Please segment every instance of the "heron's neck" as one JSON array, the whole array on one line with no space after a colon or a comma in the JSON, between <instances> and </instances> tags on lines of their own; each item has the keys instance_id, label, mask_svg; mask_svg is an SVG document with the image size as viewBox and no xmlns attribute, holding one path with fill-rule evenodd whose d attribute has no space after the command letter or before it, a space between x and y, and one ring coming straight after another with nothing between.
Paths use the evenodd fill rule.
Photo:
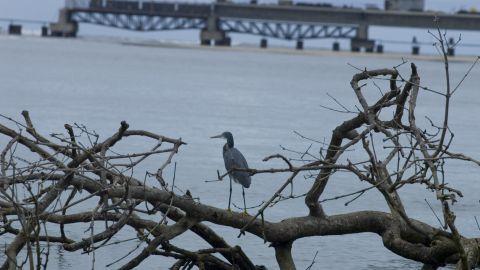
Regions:
<instances>
[{"instance_id":1,"label":"heron's neck","mask_svg":"<svg viewBox=\"0 0 480 270\"><path fill-rule=\"evenodd\" d=\"M226 147L231 148L235 147L234 146L234 142L233 138L229 138L231 137L227 138L227 140Z\"/></svg>"}]
</instances>

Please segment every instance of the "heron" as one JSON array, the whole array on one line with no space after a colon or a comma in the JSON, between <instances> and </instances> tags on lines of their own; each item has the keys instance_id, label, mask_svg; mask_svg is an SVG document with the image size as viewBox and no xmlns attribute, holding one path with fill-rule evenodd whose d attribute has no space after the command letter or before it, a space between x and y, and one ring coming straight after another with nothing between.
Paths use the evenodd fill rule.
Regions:
<instances>
[{"instance_id":1,"label":"heron","mask_svg":"<svg viewBox=\"0 0 480 270\"><path fill-rule=\"evenodd\" d=\"M228 207L228 211L230 211L231 200L232 190L232 179L237 183L242 184L242 192L244 207L244 213L247 213L246 209L245 192L245 188L249 188L251 183L251 179L250 174L246 171L239 171L233 169L248 169L248 165L246 160L242 153L238 149L234 147L234 141L233 136L231 132L226 131L221 134L210 137L213 138L221 138L227 141L223 148L223 157L226 170L230 179L230 190Z\"/></svg>"}]
</instances>

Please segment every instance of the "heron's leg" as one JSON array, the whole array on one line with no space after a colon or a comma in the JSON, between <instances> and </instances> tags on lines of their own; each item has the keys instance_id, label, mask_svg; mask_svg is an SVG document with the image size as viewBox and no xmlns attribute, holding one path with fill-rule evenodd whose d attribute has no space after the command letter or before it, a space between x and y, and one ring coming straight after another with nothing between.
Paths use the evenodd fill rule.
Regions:
<instances>
[{"instance_id":1,"label":"heron's leg","mask_svg":"<svg viewBox=\"0 0 480 270\"><path fill-rule=\"evenodd\" d=\"M243 185L242 187L242 192L244 207L244 213L247 214L246 206L245 193Z\"/></svg>"},{"instance_id":2,"label":"heron's leg","mask_svg":"<svg viewBox=\"0 0 480 270\"><path fill-rule=\"evenodd\" d=\"M232 179L229 175L230 183L229 190L229 194L228 209L226 210L231 211L231 205L232 189Z\"/></svg>"}]
</instances>

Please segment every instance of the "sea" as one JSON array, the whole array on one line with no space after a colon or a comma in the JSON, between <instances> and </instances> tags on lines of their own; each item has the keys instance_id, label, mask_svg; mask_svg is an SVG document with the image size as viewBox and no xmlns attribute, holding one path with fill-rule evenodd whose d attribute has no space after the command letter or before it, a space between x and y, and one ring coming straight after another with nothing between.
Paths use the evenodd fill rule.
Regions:
<instances>
[{"instance_id":1,"label":"sea","mask_svg":"<svg viewBox=\"0 0 480 270\"><path fill-rule=\"evenodd\" d=\"M333 129L354 115L335 111L341 109L335 100L353 112L359 104L349 83L353 75L363 69L390 68L398 65L404 77L409 77L409 63L414 62L418 68L422 85L444 93L446 85L443 63L438 56L414 57L407 53L368 54L336 53L324 50L296 51L290 48L273 48L265 50L247 46L220 48L119 38L92 38L64 39L0 35L0 114L22 121L21 110L28 110L38 131L46 136L53 133L63 133L65 123L84 125L104 138L113 134L124 119L132 129L146 130L174 138L180 138L186 142L165 172L165 179L171 183L174 175L178 193L188 190L202 203L222 208L227 208L229 181L206 182L217 178L217 170L225 172L222 157L223 141L208 138L225 131L233 132L236 147L244 154L251 168L261 169L285 167L281 161L262 162L266 156L279 153L296 160L306 151L317 157L329 140ZM365 233L352 235L301 238L293 244L293 257L298 269L305 269L313 263L312 269L419 269L421 265L398 256L386 249L379 235ZM453 87L463 81L453 96L450 111L450 129L455 135L450 149L480 159L480 147L478 140L480 133L480 94L479 89L480 67L474 66L464 81L464 76L475 61L476 56L467 54L450 61L450 74ZM474 219L479 213L480 168L472 163L447 161L446 182L462 191L464 196L452 207L457 216L456 223L463 235L477 238L480 232ZM131 239L116 245L108 245L89 254L65 252L59 245L51 244L48 269L116 269L141 251L144 246ZM401 188L400 193L409 216L439 227L435 214L441 214L440 206L433 193L420 184ZM261 239L250 234L237 238L238 230L207 223L230 244L241 246L254 263L278 270L273 249ZM364 210L389 211L379 192L371 190L346 206L351 197L324 202L324 209L328 215ZM269 199L287 178L288 174L259 174L252 177L252 185L246 192L247 206L254 207ZM444 102L442 96L426 91L420 91L417 110L417 123L428 130L432 128L427 117L438 124L443 120ZM322 198L329 198L353 192L369 186L349 174L339 173L332 177ZM272 221L309 214L302 197L281 202L265 211L265 218ZM171 242L185 249L195 250L209 246L192 233L186 233ZM148 150L155 145L155 141L126 141L115 149L123 153ZM364 91L370 103L388 88L386 81L367 81ZM153 255L140 265L140 269L166 269L173 264L174 260ZM132 174L142 180L146 171L154 173L165 157L146 159ZM67 236L77 240L88 237L88 223L67 227ZM303 175L295 180L292 193L299 196L309 189L313 180ZM125 228L111 242L126 240L136 236L134 231ZM242 206L241 185L233 184L233 203ZM98 201L93 200L70 212L91 210ZM0 249L4 248L11 238L2 235L0 239ZM360 146L345 154L355 160ZM1 117L2 124L17 128L15 124ZM51 235L58 235L58 228L53 226L48 228ZM7 140L2 136L0 146L4 146ZM97 223L96 233L105 225ZM159 221L162 216L156 215L151 220ZM290 186L283 194L290 195ZM255 209L249 209L250 214L255 214ZM125 256L123 260L106 267ZM159 185L149 180L150 185Z\"/></svg>"}]
</instances>

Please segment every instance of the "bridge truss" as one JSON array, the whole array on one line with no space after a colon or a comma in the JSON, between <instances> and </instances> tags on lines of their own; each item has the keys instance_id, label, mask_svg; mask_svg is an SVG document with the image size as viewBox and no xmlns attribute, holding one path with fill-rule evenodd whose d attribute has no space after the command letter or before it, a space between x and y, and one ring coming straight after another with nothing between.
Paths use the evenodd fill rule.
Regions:
<instances>
[{"instance_id":1,"label":"bridge truss","mask_svg":"<svg viewBox=\"0 0 480 270\"><path fill-rule=\"evenodd\" d=\"M153 31L172 30L195 29L203 29L206 25L206 20L202 18L174 17L169 17L150 15L143 15L99 12L81 11L76 11L71 13L71 20L80 23L87 23L111 27L137 31Z\"/></svg>"},{"instance_id":2,"label":"bridge truss","mask_svg":"<svg viewBox=\"0 0 480 270\"><path fill-rule=\"evenodd\" d=\"M313 23L299 23L271 21L253 20L230 18L219 18L217 21L218 30L228 33L236 33L257 35L266 37L289 40L297 40L327 38L354 38L359 28L355 25L337 25ZM109 12L104 10L100 11L85 9L77 10L73 8L70 12L70 20L79 23L86 23L124 29L138 31L154 31L173 30L196 29L203 29L207 27L207 17L181 17L160 15L151 13L141 13L136 14L130 11L126 12L117 11Z\"/></svg>"},{"instance_id":3,"label":"bridge truss","mask_svg":"<svg viewBox=\"0 0 480 270\"><path fill-rule=\"evenodd\" d=\"M235 19L220 19L219 24L220 29L226 32L240 33L258 35L265 37L269 37L290 40L298 40L322 38L352 38L356 35L358 28L357 26L347 25L324 25L308 23L277 22Z\"/></svg>"}]
</instances>

